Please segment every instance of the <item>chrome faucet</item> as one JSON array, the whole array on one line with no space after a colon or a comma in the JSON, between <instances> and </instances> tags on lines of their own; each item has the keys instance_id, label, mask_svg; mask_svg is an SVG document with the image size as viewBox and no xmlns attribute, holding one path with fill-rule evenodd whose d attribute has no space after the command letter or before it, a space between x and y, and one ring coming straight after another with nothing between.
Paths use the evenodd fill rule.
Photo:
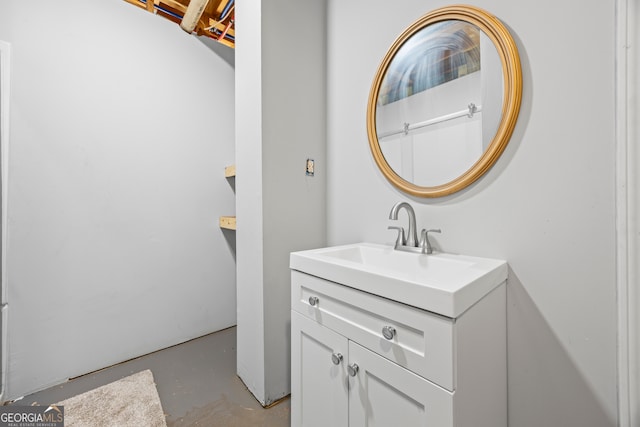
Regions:
<instances>
[{"instance_id":1,"label":"chrome faucet","mask_svg":"<svg viewBox=\"0 0 640 427\"><path fill-rule=\"evenodd\" d=\"M403 208L407 211L409 219L409 224L407 232L406 241L403 242L403 246L414 247L418 247L418 242L416 226L416 222L415 213L412 207L406 202L398 202L393 206L389 215L390 220L398 220L398 213L401 208Z\"/></svg>"},{"instance_id":2,"label":"chrome faucet","mask_svg":"<svg viewBox=\"0 0 640 427\"><path fill-rule=\"evenodd\" d=\"M422 229L420 239L418 242L417 232L415 212L408 202L398 202L393 206L389 215L389 220L397 220L400 209L404 208L407 212L409 220L409 225L406 235L403 227L395 226L390 226L387 228L397 230L398 235L393 249L412 252L418 252L424 254L433 254L433 248L427 235L432 232L437 233L441 233L441 229Z\"/></svg>"}]
</instances>

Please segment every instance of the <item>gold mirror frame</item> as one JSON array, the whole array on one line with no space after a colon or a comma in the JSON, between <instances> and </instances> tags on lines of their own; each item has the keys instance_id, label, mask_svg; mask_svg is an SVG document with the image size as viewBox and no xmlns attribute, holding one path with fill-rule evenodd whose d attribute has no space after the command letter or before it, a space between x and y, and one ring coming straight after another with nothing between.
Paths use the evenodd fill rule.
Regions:
<instances>
[{"instance_id":1,"label":"gold mirror frame","mask_svg":"<svg viewBox=\"0 0 640 427\"><path fill-rule=\"evenodd\" d=\"M415 196L431 198L445 196L466 188L477 180L492 167L504 150L513 132L519 112L522 94L522 71L517 47L508 30L497 18L480 8L464 5L454 5L437 9L420 18L402 33L389 49L378 69L371 88L367 111L367 130L370 147L376 163L387 179L399 189ZM474 25L484 32L492 41L498 52L502 66L504 89L501 119L496 134L482 156L464 173L457 178L441 185L429 187L419 186L400 177L389 165L384 157L379 144L376 127L376 111L379 91L386 72L395 55L405 42L420 30L432 24L448 20L464 21Z\"/></svg>"}]
</instances>

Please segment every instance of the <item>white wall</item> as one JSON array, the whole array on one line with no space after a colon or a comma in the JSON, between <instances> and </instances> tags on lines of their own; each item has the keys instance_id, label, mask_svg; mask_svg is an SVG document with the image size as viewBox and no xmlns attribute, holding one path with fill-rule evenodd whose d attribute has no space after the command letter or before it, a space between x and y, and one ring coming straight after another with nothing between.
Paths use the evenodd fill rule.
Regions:
<instances>
[{"instance_id":1,"label":"white wall","mask_svg":"<svg viewBox=\"0 0 640 427\"><path fill-rule=\"evenodd\" d=\"M262 137L262 106L261 97L263 80L261 72L262 52L261 40L262 26L261 12L262 1L238 2L235 11L237 19L236 28L236 187L237 194L236 211L238 228L236 232L237 248L237 372L252 393L264 403L265 395L264 309L263 262L263 211L262 160L263 156Z\"/></svg>"},{"instance_id":2,"label":"white wall","mask_svg":"<svg viewBox=\"0 0 640 427\"><path fill-rule=\"evenodd\" d=\"M361 241L392 243L395 235L387 230L389 209L398 200L409 200L416 209L419 226L442 228L442 234L435 237L436 246L444 251L505 259L509 262L508 329L509 425L519 427L560 426L616 426L616 328L614 63L615 2L543 1L525 4L503 0L479 0L471 2L495 14L511 29L520 50L524 76L524 92L520 117L511 142L495 167L469 190L442 199L412 199L395 190L377 169L368 148L365 120L368 95L373 76L388 47L403 29L424 13L449 3L437 1L400 0L392 5L380 0L355 0L347 2L329 0L328 19L328 244L338 244Z\"/></svg>"},{"instance_id":3,"label":"white wall","mask_svg":"<svg viewBox=\"0 0 640 427\"><path fill-rule=\"evenodd\" d=\"M235 269L232 237L225 237L217 225L218 215L233 214L235 203L233 189L223 177L224 166L234 162L234 67L196 38L185 34L178 26L121 1L66 0L53 2L0 1L0 39L12 43L11 117L8 218L8 382L5 398L14 398L84 373L235 324Z\"/></svg>"},{"instance_id":4,"label":"white wall","mask_svg":"<svg viewBox=\"0 0 640 427\"><path fill-rule=\"evenodd\" d=\"M254 0L237 3L236 86L237 229L238 374L259 401L266 405L290 393L290 285L289 252L323 246L326 240L325 215L326 146L325 25L325 2L316 0ZM315 177L309 177L304 174L307 157L316 161Z\"/></svg>"}]
</instances>

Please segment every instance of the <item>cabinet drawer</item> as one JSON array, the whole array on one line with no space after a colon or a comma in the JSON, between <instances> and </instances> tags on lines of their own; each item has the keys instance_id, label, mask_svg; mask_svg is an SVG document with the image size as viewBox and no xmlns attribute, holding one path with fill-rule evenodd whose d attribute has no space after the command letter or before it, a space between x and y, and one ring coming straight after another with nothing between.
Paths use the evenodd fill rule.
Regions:
<instances>
[{"instance_id":1,"label":"cabinet drawer","mask_svg":"<svg viewBox=\"0 0 640 427\"><path fill-rule=\"evenodd\" d=\"M451 319L351 288L296 271L292 271L292 309L345 336L388 359L451 391L455 389L455 374L453 366L453 323ZM385 327L396 329L393 338L387 340L382 333Z\"/></svg>"}]
</instances>

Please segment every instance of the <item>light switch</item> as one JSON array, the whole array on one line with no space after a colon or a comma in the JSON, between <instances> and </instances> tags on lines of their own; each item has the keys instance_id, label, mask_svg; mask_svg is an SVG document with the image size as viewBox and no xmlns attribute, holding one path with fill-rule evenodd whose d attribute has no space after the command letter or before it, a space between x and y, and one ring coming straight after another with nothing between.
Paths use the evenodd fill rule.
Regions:
<instances>
[{"instance_id":1,"label":"light switch","mask_svg":"<svg viewBox=\"0 0 640 427\"><path fill-rule=\"evenodd\" d=\"M307 159L306 162L306 175L309 176L314 176L314 171L315 163L313 159Z\"/></svg>"}]
</instances>

